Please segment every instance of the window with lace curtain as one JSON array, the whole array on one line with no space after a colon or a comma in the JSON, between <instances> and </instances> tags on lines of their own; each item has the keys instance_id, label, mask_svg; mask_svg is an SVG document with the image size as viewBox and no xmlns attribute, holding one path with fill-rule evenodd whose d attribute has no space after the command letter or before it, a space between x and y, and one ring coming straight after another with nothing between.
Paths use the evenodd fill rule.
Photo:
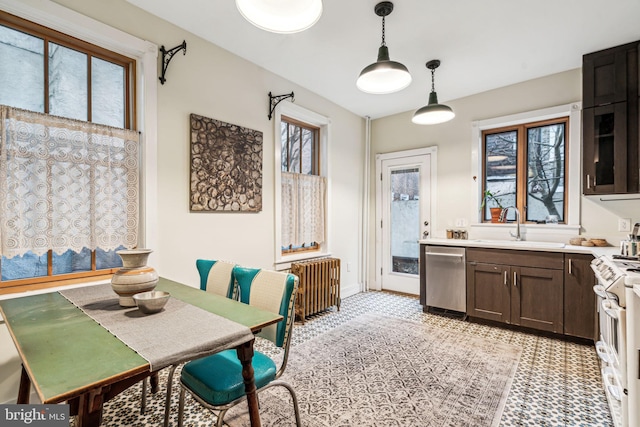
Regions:
<instances>
[{"instance_id":1,"label":"window with lace curtain","mask_svg":"<svg viewBox=\"0 0 640 427\"><path fill-rule=\"evenodd\" d=\"M115 250L136 246L138 222L139 136L133 129L135 61L129 58L0 11L0 106L0 233L0 290L28 286L44 287L75 279L110 274L122 265Z\"/></svg>"},{"instance_id":2,"label":"window with lace curtain","mask_svg":"<svg viewBox=\"0 0 640 427\"><path fill-rule=\"evenodd\" d=\"M295 252L317 251L325 239L325 208L326 178L320 175L320 128L282 115L281 120L281 196L282 212L281 224L282 236L282 253L287 254Z\"/></svg>"}]
</instances>

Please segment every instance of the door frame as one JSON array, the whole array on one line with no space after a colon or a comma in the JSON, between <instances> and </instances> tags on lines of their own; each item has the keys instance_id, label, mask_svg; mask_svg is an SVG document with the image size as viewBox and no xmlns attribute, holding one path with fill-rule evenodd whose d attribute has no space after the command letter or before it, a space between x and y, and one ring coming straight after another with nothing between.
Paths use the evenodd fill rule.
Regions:
<instances>
[{"instance_id":1,"label":"door frame","mask_svg":"<svg viewBox=\"0 0 640 427\"><path fill-rule=\"evenodd\" d=\"M382 153L376 154L376 166L374 178L375 182L375 220L374 224L375 230L375 265L371 289L378 290L382 290L381 275L381 271L383 263L382 256L382 227L380 225L383 219L382 198L382 161L387 160L410 157L429 155L430 174L429 178L430 210L429 214L430 220L429 230L435 230L437 222L435 213L437 180L437 146L432 146L423 148L387 153Z\"/></svg>"}]
</instances>

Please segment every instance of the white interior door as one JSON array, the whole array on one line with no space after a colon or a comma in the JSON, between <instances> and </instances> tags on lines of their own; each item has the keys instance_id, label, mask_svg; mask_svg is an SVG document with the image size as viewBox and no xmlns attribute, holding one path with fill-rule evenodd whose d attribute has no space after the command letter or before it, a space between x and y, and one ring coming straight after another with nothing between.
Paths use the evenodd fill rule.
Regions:
<instances>
[{"instance_id":1,"label":"white interior door","mask_svg":"<svg viewBox=\"0 0 640 427\"><path fill-rule=\"evenodd\" d=\"M418 240L427 236L431 226L430 202L432 194L431 188L432 160L436 150L424 149L377 155L377 173L380 178L377 194L377 224L380 228L376 240L378 244L377 259L378 289L388 290L419 295L419 247Z\"/></svg>"}]
</instances>

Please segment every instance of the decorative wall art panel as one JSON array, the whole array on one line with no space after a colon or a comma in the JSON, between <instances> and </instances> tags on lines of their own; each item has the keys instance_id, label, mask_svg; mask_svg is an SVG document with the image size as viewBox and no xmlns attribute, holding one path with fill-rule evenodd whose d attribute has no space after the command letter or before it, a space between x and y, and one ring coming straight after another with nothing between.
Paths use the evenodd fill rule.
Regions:
<instances>
[{"instance_id":1,"label":"decorative wall art panel","mask_svg":"<svg viewBox=\"0 0 640 427\"><path fill-rule=\"evenodd\" d=\"M223 211L246 212L260 212L262 207L262 150L263 136L261 132L194 114L190 114L191 135L190 198L190 211L195 212Z\"/></svg>"}]
</instances>

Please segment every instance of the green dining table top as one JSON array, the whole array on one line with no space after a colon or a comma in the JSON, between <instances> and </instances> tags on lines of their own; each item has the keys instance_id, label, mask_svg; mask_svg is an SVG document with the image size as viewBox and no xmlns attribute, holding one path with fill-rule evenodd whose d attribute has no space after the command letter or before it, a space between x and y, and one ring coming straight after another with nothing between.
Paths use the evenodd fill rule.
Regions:
<instances>
[{"instance_id":1,"label":"green dining table top","mask_svg":"<svg viewBox=\"0 0 640 427\"><path fill-rule=\"evenodd\" d=\"M31 381L43 403L54 403L66 401L97 387L110 384L149 370L148 362L57 292L15 298L0 301L0 310ZM156 289L170 292L173 297L246 326L255 332L268 325L281 320L282 316L166 279L160 278Z\"/></svg>"}]
</instances>

